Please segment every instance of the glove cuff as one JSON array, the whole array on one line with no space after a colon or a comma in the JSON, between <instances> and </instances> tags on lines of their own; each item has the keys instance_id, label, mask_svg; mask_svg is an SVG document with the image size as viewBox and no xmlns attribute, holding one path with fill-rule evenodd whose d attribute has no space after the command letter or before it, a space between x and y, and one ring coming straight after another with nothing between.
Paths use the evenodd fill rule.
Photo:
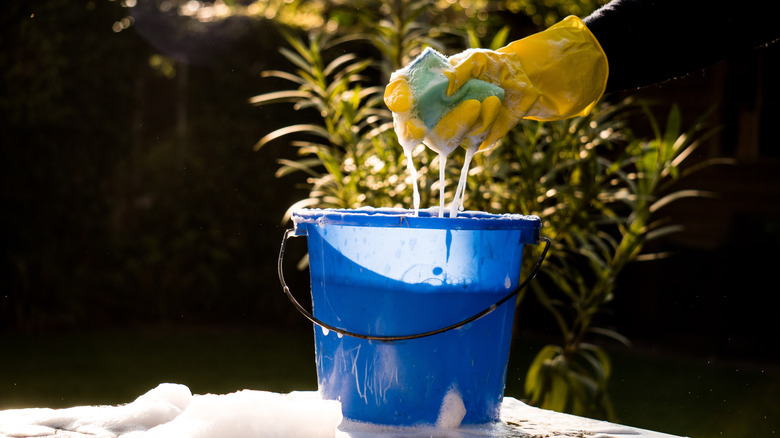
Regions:
<instances>
[{"instance_id":1,"label":"glove cuff","mask_svg":"<svg viewBox=\"0 0 780 438\"><path fill-rule=\"evenodd\" d=\"M606 54L597 40L581 19L575 16L569 16L560 22L543 31L513 42L497 52L514 54L526 73L531 84L539 97L524 118L543 121L558 120L588 114L596 104L605 91L609 69Z\"/></svg>"}]
</instances>

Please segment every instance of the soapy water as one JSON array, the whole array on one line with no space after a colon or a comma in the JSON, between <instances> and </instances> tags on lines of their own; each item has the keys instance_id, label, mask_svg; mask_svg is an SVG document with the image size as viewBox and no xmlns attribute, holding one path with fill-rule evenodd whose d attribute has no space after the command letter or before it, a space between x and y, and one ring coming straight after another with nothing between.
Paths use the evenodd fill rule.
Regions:
<instances>
[{"instance_id":1,"label":"soapy water","mask_svg":"<svg viewBox=\"0 0 780 438\"><path fill-rule=\"evenodd\" d=\"M415 216L419 215L420 203L420 197L418 185L418 173L414 164L412 152L412 148L403 146L403 150L407 160L407 166L410 172L412 178L413 184L413 207L415 212Z\"/></svg>"},{"instance_id":2,"label":"soapy water","mask_svg":"<svg viewBox=\"0 0 780 438\"><path fill-rule=\"evenodd\" d=\"M464 206L465 192L467 179L471 161L477 151L477 147L466 149L464 163L460 174L459 181L449 211L449 217L456 218L459 211L463 210ZM413 150L418 144L401 144L407 161L407 167L411 175L413 191L413 207L416 215L419 214L421 200L419 192L419 174L414 163L413 156ZM448 154L439 151L439 196L440 200L439 211L439 217L443 217L446 210L445 194L446 166ZM436 146L431 147L426 143L424 144L434 150L437 150Z\"/></svg>"},{"instance_id":3,"label":"soapy water","mask_svg":"<svg viewBox=\"0 0 780 438\"><path fill-rule=\"evenodd\" d=\"M470 164L473 157L478 148L474 147L466 149L463 166L461 172L457 188L456 189L454 198L452 202L450 213L450 217L457 217L458 210L463 210L464 205L466 182L468 176Z\"/></svg>"},{"instance_id":4,"label":"soapy water","mask_svg":"<svg viewBox=\"0 0 780 438\"><path fill-rule=\"evenodd\" d=\"M449 217L456 218L459 212L464 209L465 190L471 161L478 148L468 148L466 151L458 183L449 211ZM413 183L413 206L416 216L419 215L420 205L420 198L418 182L419 175L413 161L411 148L404 148L404 152L407 160L407 166L410 172ZM447 155L439 152L439 191L440 203L438 216L443 217L446 210L445 203L445 193L446 169Z\"/></svg>"},{"instance_id":5,"label":"soapy water","mask_svg":"<svg viewBox=\"0 0 780 438\"><path fill-rule=\"evenodd\" d=\"M447 155L441 152L439 154L439 184L440 206L439 217L444 217L445 199L445 194L446 172L446 167Z\"/></svg>"}]
</instances>

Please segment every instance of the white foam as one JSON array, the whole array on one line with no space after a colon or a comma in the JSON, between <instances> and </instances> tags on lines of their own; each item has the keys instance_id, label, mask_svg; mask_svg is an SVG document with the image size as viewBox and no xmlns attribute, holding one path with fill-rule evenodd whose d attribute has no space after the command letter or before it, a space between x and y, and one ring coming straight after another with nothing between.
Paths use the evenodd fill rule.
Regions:
<instances>
[{"instance_id":1,"label":"white foam","mask_svg":"<svg viewBox=\"0 0 780 438\"><path fill-rule=\"evenodd\" d=\"M193 399L189 407L173 420L150 429L144 433L122 435L122 438L162 438L177 437L200 438L255 438L261 436L265 438L303 438L332 437L336 428L342 419L339 402L322 400L317 393L291 393L286 395L262 391L244 390L239 392L223 395L206 394Z\"/></svg>"},{"instance_id":2,"label":"white foam","mask_svg":"<svg viewBox=\"0 0 780 438\"><path fill-rule=\"evenodd\" d=\"M314 208L298 210L296 212L301 214L293 216L293 221L297 228L300 223L311 222L315 217L319 220L325 220L321 217L323 213L351 214L363 212L371 214L375 216L394 216L405 215L410 216L415 215L415 211L407 208L391 207L374 207L367 206L354 209L320 209ZM498 214L475 210L471 210L467 212L472 220L539 220L539 217L535 215L525 215L514 213L506 213ZM419 212L425 212L428 216L433 217L438 216L441 209L439 205L424 208L420 207Z\"/></svg>"},{"instance_id":3,"label":"white foam","mask_svg":"<svg viewBox=\"0 0 780 438\"><path fill-rule=\"evenodd\" d=\"M453 386L447 393L443 399L436 425L438 428L453 429L457 429L460 425L467 412L460 394Z\"/></svg>"},{"instance_id":4,"label":"white foam","mask_svg":"<svg viewBox=\"0 0 780 438\"><path fill-rule=\"evenodd\" d=\"M114 406L89 406L61 409L40 408L0 410L0 437L93 436L97 438L242 438L271 437L300 438L378 438L391 436L395 438L472 438L532 436L629 436L639 438L680 438L670 435L534 408L508 396L504 398L501 411L501 422L475 425L460 425L466 410L460 396L454 388L443 398L437 426L395 427L343 421L339 402L322 400L318 392L295 392L284 394L248 390L222 395L192 395L185 385L163 384L126 405Z\"/></svg>"},{"instance_id":5,"label":"white foam","mask_svg":"<svg viewBox=\"0 0 780 438\"><path fill-rule=\"evenodd\" d=\"M0 411L0 424L23 425L58 429L100 436L111 436L135 430L145 430L156 425L170 421L178 416L188 405L193 396L185 385L169 384L162 384L128 404L108 407L102 406L89 406L60 409L38 409ZM40 436L38 435L14 435L4 432L10 436Z\"/></svg>"},{"instance_id":6,"label":"white foam","mask_svg":"<svg viewBox=\"0 0 780 438\"><path fill-rule=\"evenodd\" d=\"M99 437L144 438L254 438L258 437L301 438L333 437L335 429L342 420L340 402L322 400L317 392L296 392L285 394L249 390L223 395L210 394L193 396L187 386L167 383L160 385L128 404L116 406L88 406L60 409L21 409L0 411L0 436L17 437L51 436L64 431Z\"/></svg>"},{"instance_id":7,"label":"white foam","mask_svg":"<svg viewBox=\"0 0 780 438\"><path fill-rule=\"evenodd\" d=\"M440 438L449 437L456 437L461 438L472 435L467 432L484 431L491 431L491 424L469 426L470 430L460 429L462 421L467 412L460 393L453 386L445 395L442 401L436 423L432 425L402 426L394 426L368 423L345 419L339 426L336 434L336 438L373 438L389 436L400 438L419 438L435 436Z\"/></svg>"}]
</instances>

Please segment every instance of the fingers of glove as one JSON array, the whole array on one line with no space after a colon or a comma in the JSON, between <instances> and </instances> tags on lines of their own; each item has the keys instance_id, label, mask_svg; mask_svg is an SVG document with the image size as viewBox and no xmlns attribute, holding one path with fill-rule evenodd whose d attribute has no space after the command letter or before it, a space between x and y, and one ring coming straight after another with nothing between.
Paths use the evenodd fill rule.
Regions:
<instances>
[{"instance_id":1,"label":"fingers of glove","mask_svg":"<svg viewBox=\"0 0 780 438\"><path fill-rule=\"evenodd\" d=\"M478 119L480 115L481 105L479 101L473 99L469 99L462 102L451 111L443 116L441 120L437 123L428 135L427 140L428 146L440 153L448 154L460 145L467 134L471 131L472 127Z\"/></svg>"},{"instance_id":2,"label":"fingers of glove","mask_svg":"<svg viewBox=\"0 0 780 438\"><path fill-rule=\"evenodd\" d=\"M386 87L384 95L384 101L388 108L393 112L400 113L405 112L411 109L413 103L413 99L408 82L402 77L396 77L390 81L390 82Z\"/></svg>"},{"instance_id":3,"label":"fingers of glove","mask_svg":"<svg viewBox=\"0 0 780 438\"><path fill-rule=\"evenodd\" d=\"M449 79L447 94L451 95L470 79L474 78L487 79L482 77L487 70L492 70L500 68L497 64L500 60L497 53L488 50L480 49L472 49L450 57L449 61L454 68L451 70L445 70L444 73Z\"/></svg>"},{"instance_id":4,"label":"fingers of glove","mask_svg":"<svg viewBox=\"0 0 780 438\"><path fill-rule=\"evenodd\" d=\"M518 122L520 118L514 115L507 108L502 106L498 109L498 114L487 136L480 145L479 150L484 151L488 150L495 146Z\"/></svg>"},{"instance_id":5,"label":"fingers of glove","mask_svg":"<svg viewBox=\"0 0 780 438\"><path fill-rule=\"evenodd\" d=\"M482 143L489 133L498 116L501 106L501 100L495 96L489 96L482 101L480 107L479 116L472 126L471 130L465 136L461 145L467 149L478 146Z\"/></svg>"},{"instance_id":6,"label":"fingers of glove","mask_svg":"<svg viewBox=\"0 0 780 438\"><path fill-rule=\"evenodd\" d=\"M404 121L396 119L394 121L394 125L399 141L402 145L407 145L411 147L415 146L420 143L428 132L428 129L420 119L411 118Z\"/></svg>"}]
</instances>

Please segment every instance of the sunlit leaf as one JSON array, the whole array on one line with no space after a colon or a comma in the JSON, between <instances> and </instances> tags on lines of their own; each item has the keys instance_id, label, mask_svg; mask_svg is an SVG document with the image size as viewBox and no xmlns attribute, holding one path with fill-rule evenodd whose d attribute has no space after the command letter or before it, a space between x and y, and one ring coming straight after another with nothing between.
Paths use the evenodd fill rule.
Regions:
<instances>
[{"instance_id":1,"label":"sunlit leaf","mask_svg":"<svg viewBox=\"0 0 780 438\"><path fill-rule=\"evenodd\" d=\"M503 26L499 31L495 33L494 37L492 39L488 48L492 50L497 50L506 44L509 33L511 29L509 26Z\"/></svg>"},{"instance_id":2,"label":"sunlit leaf","mask_svg":"<svg viewBox=\"0 0 780 438\"><path fill-rule=\"evenodd\" d=\"M681 134L681 116L678 104L673 104L667 117L667 122L663 138L663 142L668 145L674 145L679 142L684 142L687 137L685 134ZM672 157L668 155L667 159L671 159Z\"/></svg>"},{"instance_id":3,"label":"sunlit leaf","mask_svg":"<svg viewBox=\"0 0 780 438\"><path fill-rule=\"evenodd\" d=\"M289 91L283 91L268 93L252 97L249 101L251 105L263 105L272 103L289 102L296 102L301 99L307 99L311 97L311 93L306 91L291 90Z\"/></svg>"},{"instance_id":4,"label":"sunlit leaf","mask_svg":"<svg viewBox=\"0 0 780 438\"><path fill-rule=\"evenodd\" d=\"M542 408L560 412L566 411L565 410L571 387L565 379L564 375L554 371L550 377L551 378L550 389L541 406Z\"/></svg>"},{"instance_id":5,"label":"sunlit leaf","mask_svg":"<svg viewBox=\"0 0 780 438\"><path fill-rule=\"evenodd\" d=\"M631 342L628 338L613 330L597 327L591 327L590 332L601 335L606 336L612 339L616 340L629 348L631 346Z\"/></svg>"},{"instance_id":6,"label":"sunlit leaf","mask_svg":"<svg viewBox=\"0 0 780 438\"><path fill-rule=\"evenodd\" d=\"M319 159L297 160L280 159L276 161L281 165L275 174L278 179L296 171L302 171L313 177L317 177L320 175L312 169L320 164Z\"/></svg>"},{"instance_id":7,"label":"sunlit leaf","mask_svg":"<svg viewBox=\"0 0 780 438\"><path fill-rule=\"evenodd\" d=\"M281 223L284 224L288 223L291 217L293 211L314 206L317 205L317 199L310 198L306 198L295 203L288 208L283 217Z\"/></svg>"},{"instance_id":8,"label":"sunlit leaf","mask_svg":"<svg viewBox=\"0 0 780 438\"><path fill-rule=\"evenodd\" d=\"M561 348L554 345L547 345L539 351L532 362L526 374L525 389L526 394L533 397L534 392L538 394L541 382L542 374L542 368L545 362L551 360L561 352Z\"/></svg>"},{"instance_id":9,"label":"sunlit leaf","mask_svg":"<svg viewBox=\"0 0 780 438\"><path fill-rule=\"evenodd\" d=\"M301 133L321 136L327 138L329 133L319 125L309 124L302 124L300 125L293 125L278 129L266 135L255 145L254 149L258 150L271 141L283 136L295 133Z\"/></svg>"},{"instance_id":10,"label":"sunlit leaf","mask_svg":"<svg viewBox=\"0 0 780 438\"><path fill-rule=\"evenodd\" d=\"M291 82L296 83L300 85L307 85L307 83L301 76L290 73L285 71L273 70L266 70L261 73L261 77L265 78L269 77L273 77L287 80Z\"/></svg>"},{"instance_id":11,"label":"sunlit leaf","mask_svg":"<svg viewBox=\"0 0 780 438\"><path fill-rule=\"evenodd\" d=\"M281 48L280 51L284 57L295 65L304 72L311 72L314 62L309 59L300 56L300 52L297 53L285 48Z\"/></svg>"},{"instance_id":12,"label":"sunlit leaf","mask_svg":"<svg viewBox=\"0 0 780 438\"><path fill-rule=\"evenodd\" d=\"M688 190L680 190L664 196L653 203L648 207L651 214L673 202L683 199L707 197L714 198L719 196L715 193L708 191L690 189Z\"/></svg>"},{"instance_id":13,"label":"sunlit leaf","mask_svg":"<svg viewBox=\"0 0 780 438\"><path fill-rule=\"evenodd\" d=\"M583 357L587 358L590 364L599 377L596 380L606 382L612 371L612 364L608 354L600 347L593 344L583 342L580 345L580 351ZM590 332L597 333L614 338L616 337L623 337L613 330L597 328L595 327ZM626 338L625 341L625 345L629 346L630 344Z\"/></svg>"},{"instance_id":14,"label":"sunlit leaf","mask_svg":"<svg viewBox=\"0 0 780 438\"><path fill-rule=\"evenodd\" d=\"M467 39L469 48L479 48L481 47L481 43L478 36L476 31L473 27L469 27L466 32Z\"/></svg>"}]
</instances>

